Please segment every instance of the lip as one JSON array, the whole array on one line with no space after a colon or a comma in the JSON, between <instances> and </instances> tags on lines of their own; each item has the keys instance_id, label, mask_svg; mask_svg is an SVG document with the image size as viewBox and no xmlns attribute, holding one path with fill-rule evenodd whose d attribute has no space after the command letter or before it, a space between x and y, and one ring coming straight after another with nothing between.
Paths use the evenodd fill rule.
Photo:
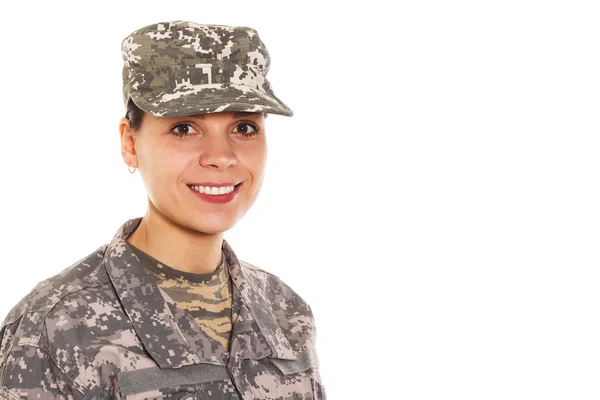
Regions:
<instances>
[{"instance_id":1,"label":"lip","mask_svg":"<svg viewBox=\"0 0 600 400\"><path fill-rule=\"evenodd\" d=\"M209 186L213 185L218 187L227 186L234 186L234 190L229 193L221 195L208 195L204 193L201 193L195 190L190 187L190 191L198 198L206 202L210 203L219 204L223 204L231 202L237 195L243 182L236 185L232 183L228 184L222 184L218 186L214 183L206 184L204 183L196 185L197 184L187 186Z\"/></svg>"}]
</instances>

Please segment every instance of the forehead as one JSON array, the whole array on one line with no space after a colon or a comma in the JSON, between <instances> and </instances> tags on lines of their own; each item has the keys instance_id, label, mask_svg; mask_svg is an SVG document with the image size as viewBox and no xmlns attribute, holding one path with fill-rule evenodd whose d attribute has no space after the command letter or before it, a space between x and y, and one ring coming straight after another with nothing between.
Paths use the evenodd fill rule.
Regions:
<instances>
[{"instance_id":1,"label":"forehead","mask_svg":"<svg viewBox=\"0 0 600 400\"><path fill-rule=\"evenodd\" d=\"M262 113L254 112L218 112L216 113L209 113L192 115L192 117L197 118L203 118L213 116L229 116L233 118L242 117L248 117L259 116L263 115Z\"/></svg>"},{"instance_id":2,"label":"forehead","mask_svg":"<svg viewBox=\"0 0 600 400\"><path fill-rule=\"evenodd\" d=\"M214 113L206 113L190 115L176 116L170 116L158 117L148 113L148 117L149 117L156 122L163 122L168 123L176 121L187 120L232 120L242 118L249 118L253 120L262 120L264 115L263 113L253 112L216 112Z\"/></svg>"}]
</instances>

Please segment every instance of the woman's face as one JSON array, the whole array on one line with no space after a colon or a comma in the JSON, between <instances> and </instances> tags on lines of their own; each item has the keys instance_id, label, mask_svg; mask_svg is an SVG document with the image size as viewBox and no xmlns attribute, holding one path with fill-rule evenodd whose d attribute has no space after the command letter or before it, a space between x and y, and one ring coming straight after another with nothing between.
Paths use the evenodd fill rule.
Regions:
<instances>
[{"instance_id":1,"label":"woman's face","mask_svg":"<svg viewBox=\"0 0 600 400\"><path fill-rule=\"evenodd\" d=\"M153 208L170 220L195 231L211 234L223 232L231 228L252 206L262 185L267 155L267 146L265 134L265 114L252 113L220 112L192 116L174 117L158 117L145 113L141 125L133 136L126 118L121 119L121 133L122 153L126 164L138 168ZM189 185L205 184L209 186L236 185L235 195L231 200L223 202L211 202L206 199L227 200L228 195L212 196L199 193Z\"/></svg>"}]
</instances>

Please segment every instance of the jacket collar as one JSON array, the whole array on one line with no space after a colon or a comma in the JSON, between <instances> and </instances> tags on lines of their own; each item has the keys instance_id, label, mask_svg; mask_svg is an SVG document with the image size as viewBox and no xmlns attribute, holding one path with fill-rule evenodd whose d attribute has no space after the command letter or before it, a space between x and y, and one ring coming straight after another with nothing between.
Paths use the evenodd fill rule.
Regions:
<instances>
[{"instance_id":1,"label":"jacket collar","mask_svg":"<svg viewBox=\"0 0 600 400\"><path fill-rule=\"evenodd\" d=\"M189 314L182 313L166 301L155 281L146 271L126 240L138 227L143 218L142 217L127 220L118 230L106 249L103 262L117 294L139 337L146 349L161 368L176 368L201 362L225 365L227 361L225 355L216 353L213 349L204 349L207 345L207 338ZM258 355L291 360L297 359L295 352L278 323L266 292L264 275L248 268L241 263L227 242L223 240L222 247L231 279L237 290L232 291L234 307L238 306L238 292L271 350L271 354Z\"/></svg>"}]
</instances>

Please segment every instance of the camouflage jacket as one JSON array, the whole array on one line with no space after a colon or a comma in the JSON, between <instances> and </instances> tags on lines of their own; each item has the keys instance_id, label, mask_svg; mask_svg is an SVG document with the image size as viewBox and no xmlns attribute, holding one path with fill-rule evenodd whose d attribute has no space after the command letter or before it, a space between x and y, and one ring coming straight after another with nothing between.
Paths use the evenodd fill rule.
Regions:
<instances>
[{"instance_id":1,"label":"camouflage jacket","mask_svg":"<svg viewBox=\"0 0 600 400\"><path fill-rule=\"evenodd\" d=\"M10 310L0 328L0 398L9 399L183 399L327 399L321 379L315 344L316 329L311 308L300 296L273 274L238 259L226 241L222 245L232 281L232 332L229 352L217 341L205 334L190 314L178 307L147 272L125 239L135 231L142 218L134 218L122 225L111 241L57 274L40 282Z\"/></svg>"}]
</instances>

